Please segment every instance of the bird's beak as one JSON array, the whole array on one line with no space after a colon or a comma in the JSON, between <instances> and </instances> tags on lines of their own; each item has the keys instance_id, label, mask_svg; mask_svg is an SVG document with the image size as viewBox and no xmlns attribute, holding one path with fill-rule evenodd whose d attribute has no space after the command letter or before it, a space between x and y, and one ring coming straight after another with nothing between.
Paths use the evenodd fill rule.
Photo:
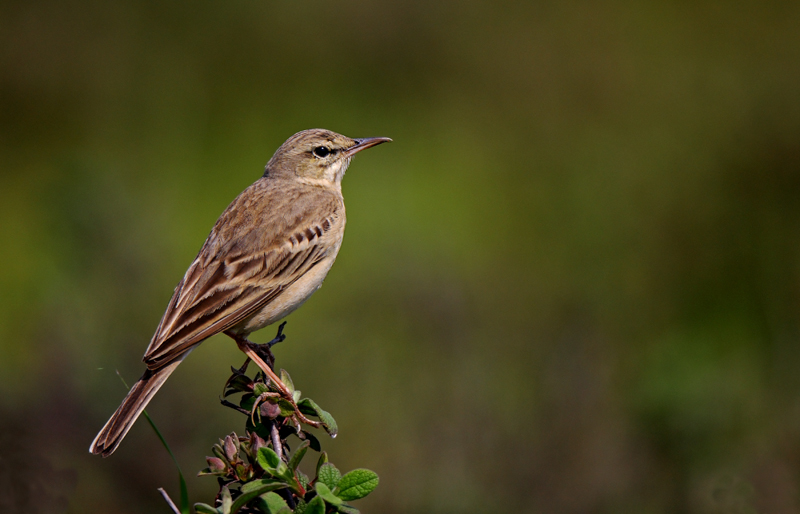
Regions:
<instances>
[{"instance_id":1,"label":"bird's beak","mask_svg":"<svg viewBox=\"0 0 800 514\"><path fill-rule=\"evenodd\" d=\"M356 141L356 145L351 147L345 151L345 156L350 157L363 150L380 144L386 142L391 142L392 139L384 137L375 137L373 138L369 138L353 139Z\"/></svg>"}]
</instances>

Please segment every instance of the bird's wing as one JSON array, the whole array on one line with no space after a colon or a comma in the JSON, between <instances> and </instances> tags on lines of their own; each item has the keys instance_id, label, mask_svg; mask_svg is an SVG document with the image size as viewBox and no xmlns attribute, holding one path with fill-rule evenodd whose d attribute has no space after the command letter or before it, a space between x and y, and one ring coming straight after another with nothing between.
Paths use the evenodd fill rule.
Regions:
<instances>
[{"instance_id":1,"label":"bird's wing","mask_svg":"<svg viewBox=\"0 0 800 514\"><path fill-rule=\"evenodd\" d=\"M263 202L253 201L253 195L265 191L255 191L243 202L244 193L223 213L203 247L177 287L143 359L150 369L158 369L211 335L230 329L258 312L266 305L277 298L292 284L327 256L332 247L322 243L323 235L334 226L344 207L335 196L323 195L315 201L292 202L293 194L284 194L269 207ZM282 214L270 216L270 212Z\"/></svg>"}]
</instances>

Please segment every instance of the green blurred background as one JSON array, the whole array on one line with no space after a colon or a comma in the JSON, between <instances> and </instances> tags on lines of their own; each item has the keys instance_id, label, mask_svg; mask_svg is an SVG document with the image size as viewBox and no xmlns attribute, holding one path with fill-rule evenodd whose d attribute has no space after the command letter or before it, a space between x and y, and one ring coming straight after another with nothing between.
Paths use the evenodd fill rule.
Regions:
<instances>
[{"instance_id":1,"label":"green blurred background","mask_svg":"<svg viewBox=\"0 0 800 514\"><path fill-rule=\"evenodd\" d=\"M353 137L390 136L395 142L358 155L344 182L349 224L340 255L322 290L288 320L288 340L277 348L277 365L289 369L300 388L336 416L341 428L337 440L321 439L340 468L369 467L381 475L381 486L358 506L367 513L791 513L800 511L800 5L797 1L477 1L337 2L274 0L120 2L35 0L0 2L0 506L3 512L169 512L155 490L163 485L177 498L176 471L147 424L139 421L112 459L89 456L88 444L125 394L114 369L131 381L142 372L141 356L176 285L223 208L258 176L276 147L297 130L321 126ZM244 359L228 338L216 335L188 358L149 407L189 478L191 501L211 501L216 481L195 477L216 438L243 427L243 417L218 405L217 398L231 366ZM253 338L265 342L275 334L271 327Z\"/></svg>"}]
</instances>

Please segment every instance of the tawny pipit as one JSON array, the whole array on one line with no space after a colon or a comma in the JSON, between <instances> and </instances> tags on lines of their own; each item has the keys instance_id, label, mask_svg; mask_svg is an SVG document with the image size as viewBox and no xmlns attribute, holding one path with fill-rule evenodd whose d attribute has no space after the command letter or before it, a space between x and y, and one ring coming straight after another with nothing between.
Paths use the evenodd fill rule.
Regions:
<instances>
[{"instance_id":1,"label":"tawny pipit","mask_svg":"<svg viewBox=\"0 0 800 514\"><path fill-rule=\"evenodd\" d=\"M240 349L262 369L288 400L292 401L289 392L247 339L248 335L281 319L300 306L319 287L334 262L342 242L345 224L345 208L341 190L341 181L352 158L359 151L391 140L387 138L352 139L323 129L311 129L294 134L275 153L266 166L263 176L238 196L221 215L194 261L177 287L143 358L147 369L91 444L90 452L107 456L112 454L149 401L179 364L200 342L221 331L235 340Z\"/></svg>"}]
</instances>

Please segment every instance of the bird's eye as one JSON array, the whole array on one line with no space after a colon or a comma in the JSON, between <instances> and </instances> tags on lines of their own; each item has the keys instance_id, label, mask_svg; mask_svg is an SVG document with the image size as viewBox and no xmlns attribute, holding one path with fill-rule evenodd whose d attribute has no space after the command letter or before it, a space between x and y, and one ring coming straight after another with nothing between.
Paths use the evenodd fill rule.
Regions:
<instances>
[{"instance_id":1,"label":"bird's eye","mask_svg":"<svg viewBox=\"0 0 800 514\"><path fill-rule=\"evenodd\" d=\"M323 158L327 156L331 153L330 149L324 146L318 146L313 149L313 153L316 157Z\"/></svg>"}]
</instances>

